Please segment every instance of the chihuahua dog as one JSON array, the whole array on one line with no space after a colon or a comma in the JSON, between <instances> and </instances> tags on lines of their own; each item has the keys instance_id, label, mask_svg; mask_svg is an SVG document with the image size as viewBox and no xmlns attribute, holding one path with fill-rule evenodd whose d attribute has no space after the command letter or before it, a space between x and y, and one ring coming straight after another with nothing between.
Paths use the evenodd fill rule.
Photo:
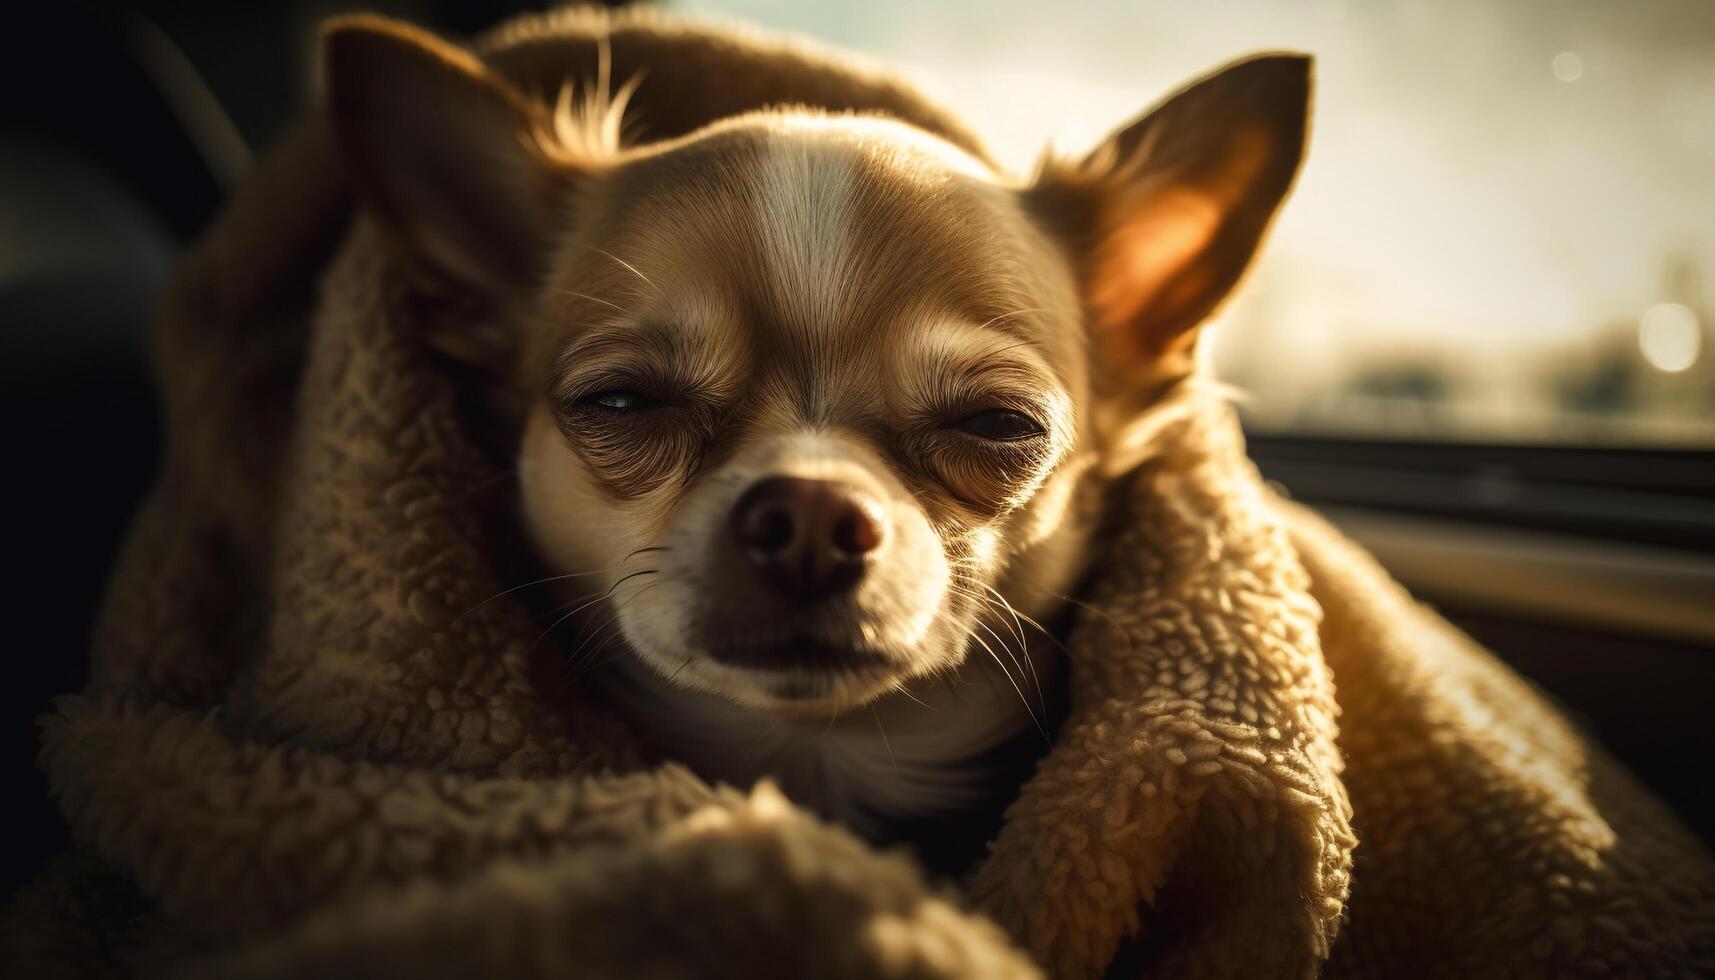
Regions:
<instances>
[{"instance_id":1,"label":"chihuahua dog","mask_svg":"<svg viewBox=\"0 0 1715 980\"><path fill-rule=\"evenodd\" d=\"M601 611L616 624L616 654L598 670L602 684L660 750L713 780L744 784L771 776L797 801L878 840L967 810L994 789L1008 745L1045 745L1059 665L1045 628L1091 563L1107 485L1150 456L1151 432L1196 383L1196 329L1239 280L1298 170L1306 134L1310 63L1304 56L1271 54L1237 62L1189 86L1075 161L1048 157L1031 180L1016 180L959 141L886 112L848 113L790 104L719 119L672 139L623 146L613 112L586 114L515 87L467 51L394 22L354 17L330 26L325 47L326 105L364 206L383 224L423 298L428 340L457 357L485 362L509 397L525 536L574 611ZM657 102L698 97L689 90L653 93Z\"/></svg>"}]
</instances>

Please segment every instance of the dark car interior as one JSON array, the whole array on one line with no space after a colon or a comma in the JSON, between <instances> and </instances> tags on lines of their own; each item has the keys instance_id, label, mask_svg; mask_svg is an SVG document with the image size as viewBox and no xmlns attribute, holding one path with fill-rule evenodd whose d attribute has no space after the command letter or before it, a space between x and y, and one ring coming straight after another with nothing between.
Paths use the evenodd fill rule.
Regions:
<instances>
[{"instance_id":1,"label":"dark car interior","mask_svg":"<svg viewBox=\"0 0 1715 980\"><path fill-rule=\"evenodd\" d=\"M11 796L17 846L5 852L0 880L11 892L66 843L66 832L35 765L35 719L53 696L84 684L87 634L110 566L161 452L150 353L152 307L179 257L303 104L309 86L316 23L350 4L320 1L248 4L150 0L134 4L40 4L5 33L0 125L0 336L12 549L13 673L5 686L3 760L10 785L37 787ZM1561 702L1707 840L1715 843L1715 780L1696 776L1715 752L1711 683L1715 678L1715 454L1706 446L1567 445L1358 436L1257 428L1251 450L1263 473L1296 498L1323 508L1406 583ZM363 3L462 36L534 4L468 0Z\"/></svg>"}]
</instances>

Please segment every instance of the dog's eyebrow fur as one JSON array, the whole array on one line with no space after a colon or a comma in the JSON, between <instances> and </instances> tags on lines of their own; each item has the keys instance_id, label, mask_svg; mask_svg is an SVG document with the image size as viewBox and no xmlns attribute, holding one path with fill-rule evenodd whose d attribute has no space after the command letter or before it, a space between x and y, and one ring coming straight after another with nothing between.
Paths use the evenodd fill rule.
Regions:
<instances>
[{"instance_id":1,"label":"dog's eyebrow fur","mask_svg":"<svg viewBox=\"0 0 1715 980\"><path fill-rule=\"evenodd\" d=\"M1036 308L1019 308L996 314L974 325L977 330L991 330L1015 337L1033 346L1039 346L1043 328L1034 321L1033 317L1049 313L1049 311Z\"/></svg>"},{"instance_id":2,"label":"dog's eyebrow fur","mask_svg":"<svg viewBox=\"0 0 1715 980\"><path fill-rule=\"evenodd\" d=\"M621 368L662 375L680 382L694 384L702 388L719 388L719 359L705 356L714 341L706 332L687 323L651 319L636 323L611 324L594 328L572 339L557 355L548 386L549 397L564 398L574 393L590 375Z\"/></svg>"},{"instance_id":3,"label":"dog's eyebrow fur","mask_svg":"<svg viewBox=\"0 0 1715 980\"><path fill-rule=\"evenodd\" d=\"M563 348L558 357L558 366L563 370L574 370L581 366L579 362L615 353L632 353L665 356L689 343L697 343L695 334L688 338L684 337L685 329L682 325L671 325L658 320L647 320L643 322L610 324L595 327L575 337Z\"/></svg>"},{"instance_id":4,"label":"dog's eyebrow fur","mask_svg":"<svg viewBox=\"0 0 1715 980\"><path fill-rule=\"evenodd\" d=\"M974 323L962 317L944 317L926 318L926 326L908 339L907 345L917 356L939 363L951 374L970 376L983 375L1006 375L1016 382L1028 385L1052 385L1060 381L1043 348L1042 329L1035 324L1014 320L1014 313Z\"/></svg>"}]
</instances>

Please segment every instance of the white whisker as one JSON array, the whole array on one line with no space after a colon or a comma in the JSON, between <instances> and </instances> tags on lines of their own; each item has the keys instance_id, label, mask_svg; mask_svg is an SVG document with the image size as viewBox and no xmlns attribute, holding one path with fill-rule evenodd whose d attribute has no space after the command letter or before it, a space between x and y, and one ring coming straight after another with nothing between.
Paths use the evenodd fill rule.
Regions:
<instances>
[{"instance_id":1,"label":"white whisker","mask_svg":"<svg viewBox=\"0 0 1715 980\"><path fill-rule=\"evenodd\" d=\"M898 766L897 759L894 755L879 713L875 709L873 703L869 706L871 715L875 720L884 745L888 753L890 761L895 768Z\"/></svg>"},{"instance_id":2,"label":"white whisker","mask_svg":"<svg viewBox=\"0 0 1715 980\"><path fill-rule=\"evenodd\" d=\"M561 294L580 298L609 307L628 317L634 316L631 311L614 303L589 294L571 290L555 289L554 292Z\"/></svg>"},{"instance_id":3,"label":"white whisker","mask_svg":"<svg viewBox=\"0 0 1715 980\"><path fill-rule=\"evenodd\" d=\"M641 575L656 574L658 569L646 569L635 572L629 573L613 583L609 588L601 594L589 600L579 604L569 612L557 619L532 642L530 649L534 648L544 638L562 623L584 609L608 598L623 583Z\"/></svg>"},{"instance_id":4,"label":"white whisker","mask_svg":"<svg viewBox=\"0 0 1715 980\"><path fill-rule=\"evenodd\" d=\"M455 625L465 617L491 602L504 596L529 587L547 583L610 573L617 570L617 566L590 571L562 574L549 576L515 586L504 590L491 596L462 613L448 625Z\"/></svg>"},{"instance_id":5,"label":"white whisker","mask_svg":"<svg viewBox=\"0 0 1715 980\"><path fill-rule=\"evenodd\" d=\"M933 706L923 701L912 694L902 680L895 680L891 686L898 693L932 711L936 710Z\"/></svg>"},{"instance_id":6,"label":"white whisker","mask_svg":"<svg viewBox=\"0 0 1715 980\"><path fill-rule=\"evenodd\" d=\"M1016 628L1025 662L1029 667L1032 679L1037 689L1040 702L1045 716L1047 712L1046 700L1040 680L1036 673L1034 662L1026 650L1027 642L1023 632L1023 620L1027 620L1046 638L1064 651L1065 649L1051 633L1037 621L1025 614L1021 614L999 591L984 583L978 584L989 593L1012 618Z\"/></svg>"},{"instance_id":7,"label":"white whisker","mask_svg":"<svg viewBox=\"0 0 1715 980\"><path fill-rule=\"evenodd\" d=\"M1027 641L1020 630L1018 634L1020 642L1019 656L1015 656L1002 637L986 624L980 614L973 622L989 633L1007 654L1019 671L1020 679L1024 678L1027 668L1038 694L1038 698L1046 718L1047 712L1046 699L1027 649ZM953 590L971 599L985 604L985 607L994 607L995 603L983 595L955 585Z\"/></svg>"},{"instance_id":8,"label":"white whisker","mask_svg":"<svg viewBox=\"0 0 1715 980\"><path fill-rule=\"evenodd\" d=\"M987 643L974 633L967 633L968 637L980 645L993 659L1015 691L1030 718L1046 740L1050 738L1049 734L1044 723L1037 719L1036 715L1022 689L996 653L989 647Z\"/></svg>"},{"instance_id":9,"label":"white whisker","mask_svg":"<svg viewBox=\"0 0 1715 980\"><path fill-rule=\"evenodd\" d=\"M1034 313L1046 313L1051 312L1046 310L1038 308L1020 308L992 317L988 320L978 325L978 329L985 328L1001 320L1006 319L1023 314Z\"/></svg>"},{"instance_id":10,"label":"white whisker","mask_svg":"<svg viewBox=\"0 0 1715 980\"><path fill-rule=\"evenodd\" d=\"M608 251L591 244L583 243L585 247L602 255L617 263L635 275L657 293L665 298L666 294L648 277L632 264Z\"/></svg>"}]
</instances>

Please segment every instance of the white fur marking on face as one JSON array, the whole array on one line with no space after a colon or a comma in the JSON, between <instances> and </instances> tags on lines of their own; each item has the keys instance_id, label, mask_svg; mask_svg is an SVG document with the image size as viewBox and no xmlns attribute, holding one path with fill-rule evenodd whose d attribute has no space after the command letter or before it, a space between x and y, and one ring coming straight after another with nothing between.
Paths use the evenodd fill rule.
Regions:
<instances>
[{"instance_id":1,"label":"white fur marking on face","mask_svg":"<svg viewBox=\"0 0 1715 980\"><path fill-rule=\"evenodd\" d=\"M852 280L851 255L849 245L852 187L856 179L849 149L790 138L770 140L760 164L754 213L761 233L770 281L789 330L816 334L839 322Z\"/></svg>"}]
</instances>

